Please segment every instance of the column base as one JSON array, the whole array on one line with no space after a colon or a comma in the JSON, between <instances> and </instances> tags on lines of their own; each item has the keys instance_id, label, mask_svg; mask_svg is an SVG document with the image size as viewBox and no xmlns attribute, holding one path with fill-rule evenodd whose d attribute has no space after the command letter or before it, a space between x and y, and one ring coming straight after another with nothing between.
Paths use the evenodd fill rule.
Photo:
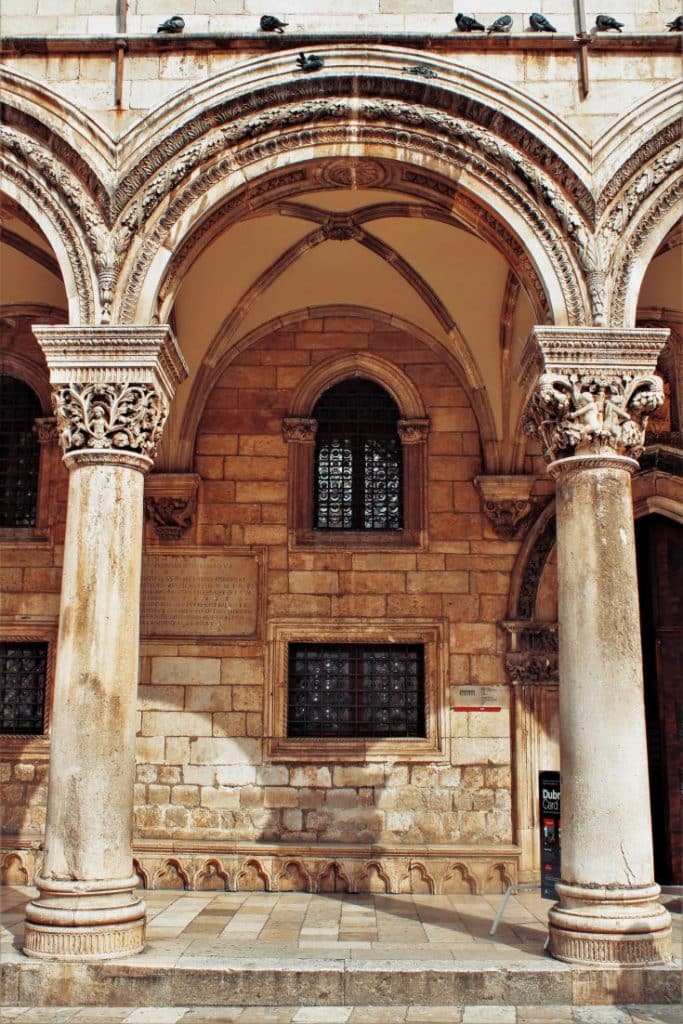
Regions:
<instances>
[{"instance_id":1,"label":"column base","mask_svg":"<svg viewBox=\"0 0 683 1024\"><path fill-rule=\"evenodd\" d=\"M612 966L631 966L665 964L672 960L671 920L669 913L657 900L660 890L656 884L630 889L597 886L593 888L558 883L556 889L559 900L549 911L549 948L553 957L566 962L587 965Z\"/></svg>"},{"instance_id":2,"label":"column base","mask_svg":"<svg viewBox=\"0 0 683 1024\"><path fill-rule=\"evenodd\" d=\"M145 903L134 891L139 882L137 875L126 879L94 882L49 880L37 876L35 883L41 892L39 898L27 905L23 951L29 956L44 959L70 961L100 960L132 955L142 951L145 937Z\"/></svg>"}]
</instances>

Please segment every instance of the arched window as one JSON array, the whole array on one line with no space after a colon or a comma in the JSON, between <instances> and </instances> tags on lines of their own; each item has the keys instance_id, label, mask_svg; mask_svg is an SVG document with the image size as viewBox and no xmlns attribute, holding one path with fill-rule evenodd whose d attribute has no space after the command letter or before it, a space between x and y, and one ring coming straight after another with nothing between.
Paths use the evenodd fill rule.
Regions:
<instances>
[{"instance_id":1,"label":"arched window","mask_svg":"<svg viewBox=\"0 0 683 1024\"><path fill-rule=\"evenodd\" d=\"M398 431L400 412L393 398L381 386L370 380L356 377L340 382L325 392L314 406L313 417L317 422L314 477L314 528L318 530L366 530L397 531L403 528L402 446Z\"/></svg>"},{"instance_id":2,"label":"arched window","mask_svg":"<svg viewBox=\"0 0 683 1024\"><path fill-rule=\"evenodd\" d=\"M41 403L31 387L22 381L6 374L0 374L0 528L33 528L36 524L36 516L40 452L39 443L34 430L35 419L41 416Z\"/></svg>"}]
</instances>

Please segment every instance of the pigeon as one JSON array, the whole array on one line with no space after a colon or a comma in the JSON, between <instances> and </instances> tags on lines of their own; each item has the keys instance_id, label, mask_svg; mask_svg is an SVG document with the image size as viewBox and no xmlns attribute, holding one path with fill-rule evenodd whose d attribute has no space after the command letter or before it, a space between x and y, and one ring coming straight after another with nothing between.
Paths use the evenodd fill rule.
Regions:
<instances>
[{"instance_id":1,"label":"pigeon","mask_svg":"<svg viewBox=\"0 0 683 1024\"><path fill-rule=\"evenodd\" d=\"M457 27L460 32L485 31L485 26L474 19L458 12L455 19Z\"/></svg>"},{"instance_id":2,"label":"pigeon","mask_svg":"<svg viewBox=\"0 0 683 1024\"><path fill-rule=\"evenodd\" d=\"M323 68L324 64L324 58L317 54L310 54L308 56L302 51L297 59L297 63L301 71L305 73L314 72Z\"/></svg>"},{"instance_id":3,"label":"pigeon","mask_svg":"<svg viewBox=\"0 0 683 1024\"><path fill-rule=\"evenodd\" d=\"M416 65L412 66L407 66L402 69L406 73L420 76L425 78L434 79L438 77L438 74L432 69L424 65Z\"/></svg>"},{"instance_id":4,"label":"pigeon","mask_svg":"<svg viewBox=\"0 0 683 1024\"><path fill-rule=\"evenodd\" d=\"M512 26L512 17L509 15L503 15L497 19L488 27L487 32L488 34L493 33L502 33L509 32Z\"/></svg>"},{"instance_id":5,"label":"pigeon","mask_svg":"<svg viewBox=\"0 0 683 1024\"><path fill-rule=\"evenodd\" d=\"M669 31L676 32L683 32L683 15L679 15L671 22L667 24Z\"/></svg>"},{"instance_id":6,"label":"pigeon","mask_svg":"<svg viewBox=\"0 0 683 1024\"><path fill-rule=\"evenodd\" d=\"M185 26L185 21L180 15L174 15L158 26L157 33L181 34Z\"/></svg>"},{"instance_id":7,"label":"pigeon","mask_svg":"<svg viewBox=\"0 0 683 1024\"><path fill-rule=\"evenodd\" d=\"M540 13L531 13L529 20L531 30L537 32L543 31L544 32L557 32L556 28Z\"/></svg>"},{"instance_id":8,"label":"pigeon","mask_svg":"<svg viewBox=\"0 0 683 1024\"><path fill-rule=\"evenodd\" d=\"M605 31L614 30L621 32L623 24L610 16L604 15L597 15L595 24L598 31Z\"/></svg>"},{"instance_id":9,"label":"pigeon","mask_svg":"<svg viewBox=\"0 0 683 1024\"><path fill-rule=\"evenodd\" d=\"M286 26L287 28L288 23L282 21L278 18L274 16L265 14L260 19L260 27L261 31L283 33Z\"/></svg>"}]
</instances>

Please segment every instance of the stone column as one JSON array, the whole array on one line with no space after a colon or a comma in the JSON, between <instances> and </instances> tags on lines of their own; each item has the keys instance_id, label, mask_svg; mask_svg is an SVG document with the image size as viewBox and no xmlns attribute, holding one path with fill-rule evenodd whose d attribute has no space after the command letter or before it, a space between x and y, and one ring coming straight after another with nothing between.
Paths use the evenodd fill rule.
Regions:
<instances>
[{"instance_id":1,"label":"stone column","mask_svg":"<svg viewBox=\"0 0 683 1024\"><path fill-rule=\"evenodd\" d=\"M549 913L551 953L568 962L608 965L630 965L666 962L671 956L671 927L668 913L658 902L659 888L654 882L635 548L630 480L642 448L647 416L663 402L662 380L652 374L667 331L536 327L522 357L521 382L536 385L530 404L530 429L538 431L556 486L562 811L562 882L557 887L558 901Z\"/></svg>"},{"instance_id":2,"label":"stone column","mask_svg":"<svg viewBox=\"0 0 683 1024\"><path fill-rule=\"evenodd\" d=\"M132 868L133 798L144 474L151 466L175 389L188 373L169 327L77 327L47 326L33 328L49 366L58 431L70 474L59 629L51 727L51 764L43 866L35 881L40 896L28 904L24 949L29 956L63 960L103 959L141 951L144 942L145 906L135 891L139 882Z\"/></svg>"}]
</instances>

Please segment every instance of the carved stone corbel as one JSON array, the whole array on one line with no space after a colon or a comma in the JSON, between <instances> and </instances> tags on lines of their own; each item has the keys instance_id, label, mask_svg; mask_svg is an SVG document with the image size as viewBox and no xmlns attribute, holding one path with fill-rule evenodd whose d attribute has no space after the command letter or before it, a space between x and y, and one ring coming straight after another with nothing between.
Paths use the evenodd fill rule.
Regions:
<instances>
[{"instance_id":1,"label":"carved stone corbel","mask_svg":"<svg viewBox=\"0 0 683 1024\"><path fill-rule=\"evenodd\" d=\"M59 436L57 426L57 419L53 416L39 417L34 420L34 430L37 441L41 445L56 444L59 440Z\"/></svg>"},{"instance_id":2,"label":"carved stone corbel","mask_svg":"<svg viewBox=\"0 0 683 1024\"><path fill-rule=\"evenodd\" d=\"M314 418L300 417L285 417L282 422L282 429L283 437L286 442L293 442L303 444L314 444L317 430L317 422Z\"/></svg>"},{"instance_id":3,"label":"carved stone corbel","mask_svg":"<svg viewBox=\"0 0 683 1024\"><path fill-rule=\"evenodd\" d=\"M515 539L522 534L544 502L544 498L540 496L532 496L531 491L537 481L534 476L495 475L497 476L477 476L474 481L481 497L483 510L490 522L496 535L506 540Z\"/></svg>"},{"instance_id":4,"label":"carved stone corbel","mask_svg":"<svg viewBox=\"0 0 683 1024\"><path fill-rule=\"evenodd\" d=\"M198 487L200 478L198 474L158 474L152 473L145 479L145 514L155 533L161 540L174 540L180 538L184 532L191 527L196 512Z\"/></svg>"},{"instance_id":5,"label":"carved stone corbel","mask_svg":"<svg viewBox=\"0 0 683 1024\"><path fill-rule=\"evenodd\" d=\"M428 417L417 417L409 419L402 419L397 422L397 430L402 444L407 445L422 444L426 443L429 433L430 425L430 421Z\"/></svg>"},{"instance_id":6,"label":"carved stone corbel","mask_svg":"<svg viewBox=\"0 0 683 1024\"><path fill-rule=\"evenodd\" d=\"M511 683L527 685L558 684L559 680L558 657L558 626L554 623L506 621L501 624L510 636L510 649L505 656L506 667Z\"/></svg>"}]
</instances>

